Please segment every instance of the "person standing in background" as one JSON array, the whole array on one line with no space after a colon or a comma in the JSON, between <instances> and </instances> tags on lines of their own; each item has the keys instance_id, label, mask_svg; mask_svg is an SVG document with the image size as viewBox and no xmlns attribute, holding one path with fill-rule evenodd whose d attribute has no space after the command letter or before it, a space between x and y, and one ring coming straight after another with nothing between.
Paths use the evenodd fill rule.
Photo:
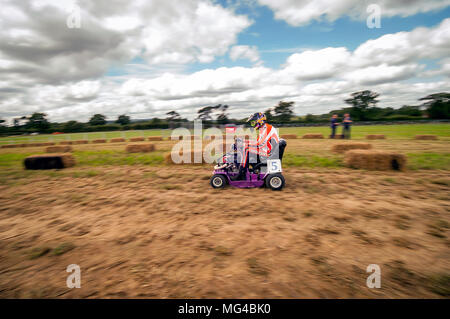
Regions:
<instances>
[{"instance_id":1,"label":"person standing in background","mask_svg":"<svg viewBox=\"0 0 450 319\"><path fill-rule=\"evenodd\" d=\"M344 118L342 124L343 124L342 137L344 139L350 139L350 129L352 122L351 118L350 117L349 113L345 113L347 114L344 114Z\"/></svg>"},{"instance_id":2,"label":"person standing in background","mask_svg":"<svg viewBox=\"0 0 450 319\"><path fill-rule=\"evenodd\" d=\"M331 133L330 138L335 138L336 129L339 124L338 121L338 116L335 114L333 114L331 120L330 125L331 129Z\"/></svg>"}]
</instances>

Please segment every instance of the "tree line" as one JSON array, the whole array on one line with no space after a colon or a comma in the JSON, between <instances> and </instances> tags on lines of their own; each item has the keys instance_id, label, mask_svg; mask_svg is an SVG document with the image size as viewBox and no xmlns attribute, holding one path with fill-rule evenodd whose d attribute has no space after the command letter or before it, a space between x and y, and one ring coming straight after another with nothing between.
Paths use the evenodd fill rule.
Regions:
<instances>
[{"instance_id":1,"label":"tree line","mask_svg":"<svg viewBox=\"0 0 450 319\"><path fill-rule=\"evenodd\" d=\"M330 117L334 114L341 116L346 113L350 114L354 121L390 121L413 120L426 118L435 119L450 119L450 93L445 92L432 94L419 99L422 103L414 106L406 105L396 109L390 107L384 108L377 107L379 93L367 90L352 93L344 102L349 106L320 115L308 114L304 116L296 116L293 111L295 103L291 101L281 101L275 106L264 111L269 122L281 124L321 123L329 121ZM81 132L127 130L158 129L173 128L190 121L175 111L168 111L164 119L154 118L150 120L132 122L130 116L123 114L118 116L114 122L108 122L106 116L101 114L94 114L88 122L84 123L72 120L64 123L56 123L48 121L46 114L37 112L29 116L25 116L13 119L13 126L4 126L5 121L0 119L0 134L17 134L35 132L45 133L60 132L68 133ZM210 125L231 123L238 124L244 124L247 119L231 119L227 113L229 106L225 104L218 104L214 106L206 106L199 109L196 118L201 120L205 123Z\"/></svg>"}]
</instances>

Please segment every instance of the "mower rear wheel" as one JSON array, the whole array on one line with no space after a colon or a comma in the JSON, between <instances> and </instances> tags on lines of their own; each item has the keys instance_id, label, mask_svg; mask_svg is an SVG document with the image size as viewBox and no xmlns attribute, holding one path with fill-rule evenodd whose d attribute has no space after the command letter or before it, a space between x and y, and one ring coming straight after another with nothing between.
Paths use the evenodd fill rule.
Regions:
<instances>
[{"instance_id":1,"label":"mower rear wheel","mask_svg":"<svg viewBox=\"0 0 450 319\"><path fill-rule=\"evenodd\" d=\"M226 179L223 175L219 174L216 174L212 176L210 180L210 183L213 188L223 188L225 187L227 183Z\"/></svg>"},{"instance_id":2,"label":"mower rear wheel","mask_svg":"<svg viewBox=\"0 0 450 319\"><path fill-rule=\"evenodd\" d=\"M266 187L267 187L275 191L279 191L283 188L285 184L285 180L282 174L281 173L277 173L275 174L271 174L267 176L265 181Z\"/></svg>"}]
</instances>

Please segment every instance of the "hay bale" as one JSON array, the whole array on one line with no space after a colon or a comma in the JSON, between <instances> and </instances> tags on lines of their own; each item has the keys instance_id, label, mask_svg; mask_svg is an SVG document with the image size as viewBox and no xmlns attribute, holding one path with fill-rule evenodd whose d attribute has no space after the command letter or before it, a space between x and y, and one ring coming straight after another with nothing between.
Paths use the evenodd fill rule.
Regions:
<instances>
[{"instance_id":1,"label":"hay bale","mask_svg":"<svg viewBox=\"0 0 450 319\"><path fill-rule=\"evenodd\" d=\"M93 140L92 143L96 144L103 143L107 143L107 140L105 139L95 139L97 140Z\"/></svg>"},{"instance_id":2,"label":"hay bale","mask_svg":"<svg viewBox=\"0 0 450 319\"><path fill-rule=\"evenodd\" d=\"M43 144L45 143L29 143L24 145L26 147L39 147L44 146Z\"/></svg>"},{"instance_id":3,"label":"hay bale","mask_svg":"<svg viewBox=\"0 0 450 319\"><path fill-rule=\"evenodd\" d=\"M414 138L414 139L419 140L438 140L438 136L434 135L416 135Z\"/></svg>"},{"instance_id":4,"label":"hay bale","mask_svg":"<svg viewBox=\"0 0 450 319\"><path fill-rule=\"evenodd\" d=\"M384 151L364 150L351 150L345 153L345 162L348 167L360 169L375 170L405 170L407 160L405 155L393 152Z\"/></svg>"},{"instance_id":5,"label":"hay bale","mask_svg":"<svg viewBox=\"0 0 450 319\"><path fill-rule=\"evenodd\" d=\"M123 138L114 138L110 140L110 143L114 143L125 142L127 141Z\"/></svg>"},{"instance_id":6,"label":"hay bale","mask_svg":"<svg viewBox=\"0 0 450 319\"><path fill-rule=\"evenodd\" d=\"M161 136L150 136L149 138L148 136L148 141L163 141L163 137Z\"/></svg>"},{"instance_id":7,"label":"hay bale","mask_svg":"<svg viewBox=\"0 0 450 319\"><path fill-rule=\"evenodd\" d=\"M48 153L68 153L73 151L73 148L69 145L60 145L58 146L50 146L46 147L45 152Z\"/></svg>"},{"instance_id":8,"label":"hay bale","mask_svg":"<svg viewBox=\"0 0 450 319\"><path fill-rule=\"evenodd\" d=\"M134 138L130 138L129 141L132 142L138 142L145 141L145 138L143 137L132 137Z\"/></svg>"},{"instance_id":9,"label":"hay bale","mask_svg":"<svg viewBox=\"0 0 450 319\"><path fill-rule=\"evenodd\" d=\"M73 141L62 141L58 144L63 145L72 145L73 143Z\"/></svg>"},{"instance_id":10,"label":"hay bale","mask_svg":"<svg viewBox=\"0 0 450 319\"><path fill-rule=\"evenodd\" d=\"M285 135L281 135L281 138L286 139L297 139L297 135L295 134L283 134Z\"/></svg>"},{"instance_id":11,"label":"hay bale","mask_svg":"<svg viewBox=\"0 0 450 319\"><path fill-rule=\"evenodd\" d=\"M203 152L195 151L191 151L186 153L188 154L190 159L190 163L185 163L183 162L179 163L175 163L172 158L172 152L167 153L164 155L164 159L166 164L179 165L200 165L205 164L205 160L203 156ZM201 157L201 163L194 163L195 156L196 157ZM180 156L184 156L185 153L180 153L179 152Z\"/></svg>"},{"instance_id":12,"label":"hay bale","mask_svg":"<svg viewBox=\"0 0 450 319\"><path fill-rule=\"evenodd\" d=\"M332 152L339 153L343 153L350 150L361 149L367 150L372 148L372 144L366 143L343 143L341 144L337 144L333 145L332 149Z\"/></svg>"},{"instance_id":13,"label":"hay bale","mask_svg":"<svg viewBox=\"0 0 450 319\"><path fill-rule=\"evenodd\" d=\"M372 135L368 135L367 134L366 139L373 140L380 139L384 139L386 138L385 135L379 134L370 134Z\"/></svg>"},{"instance_id":14,"label":"hay bale","mask_svg":"<svg viewBox=\"0 0 450 319\"><path fill-rule=\"evenodd\" d=\"M129 153L142 153L151 152L155 150L155 148L154 144L129 144L128 146L127 144L126 151Z\"/></svg>"},{"instance_id":15,"label":"hay bale","mask_svg":"<svg viewBox=\"0 0 450 319\"><path fill-rule=\"evenodd\" d=\"M74 143L72 144L87 144L90 142L87 140L77 140L72 142Z\"/></svg>"},{"instance_id":16,"label":"hay bale","mask_svg":"<svg viewBox=\"0 0 450 319\"><path fill-rule=\"evenodd\" d=\"M6 145L2 145L1 148L17 148L24 147L27 145L25 144L8 144Z\"/></svg>"},{"instance_id":17,"label":"hay bale","mask_svg":"<svg viewBox=\"0 0 450 319\"><path fill-rule=\"evenodd\" d=\"M25 169L30 170L53 169L59 169L71 167L75 165L75 161L74 157L70 154L53 154L51 155L33 155L25 158L24 163Z\"/></svg>"},{"instance_id":18,"label":"hay bale","mask_svg":"<svg viewBox=\"0 0 450 319\"><path fill-rule=\"evenodd\" d=\"M308 133L310 134L306 134L301 137L304 139L322 139L324 138L323 134L313 133Z\"/></svg>"},{"instance_id":19,"label":"hay bale","mask_svg":"<svg viewBox=\"0 0 450 319\"><path fill-rule=\"evenodd\" d=\"M345 137L341 134L335 134L335 135L333 138L330 134L329 138L331 139L335 138L333 139L341 139Z\"/></svg>"}]
</instances>

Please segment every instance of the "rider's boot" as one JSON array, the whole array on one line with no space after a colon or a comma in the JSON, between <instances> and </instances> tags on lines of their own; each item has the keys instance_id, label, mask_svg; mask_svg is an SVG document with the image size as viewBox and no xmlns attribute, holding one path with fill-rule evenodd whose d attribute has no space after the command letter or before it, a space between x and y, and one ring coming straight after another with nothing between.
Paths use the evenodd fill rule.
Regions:
<instances>
[{"instance_id":1,"label":"rider's boot","mask_svg":"<svg viewBox=\"0 0 450 319\"><path fill-rule=\"evenodd\" d=\"M240 166L239 170L239 174L236 176L230 178L231 180L236 181L241 180L245 180L246 178L246 171L245 167Z\"/></svg>"}]
</instances>

